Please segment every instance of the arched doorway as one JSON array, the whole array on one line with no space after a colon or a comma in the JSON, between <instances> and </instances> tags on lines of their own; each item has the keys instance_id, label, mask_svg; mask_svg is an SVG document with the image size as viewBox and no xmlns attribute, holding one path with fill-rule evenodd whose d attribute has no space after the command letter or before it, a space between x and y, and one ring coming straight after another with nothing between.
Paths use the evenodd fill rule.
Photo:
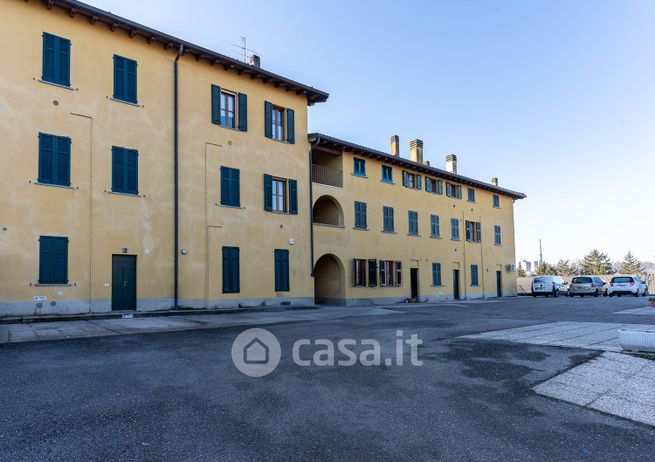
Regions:
<instances>
[{"instance_id":1,"label":"arched doorway","mask_svg":"<svg viewBox=\"0 0 655 462\"><path fill-rule=\"evenodd\" d=\"M345 305L345 277L344 268L340 260L335 256L331 254L325 254L318 259L314 268L315 303L320 304Z\"/></svg>"},{"instance_id":2,"label":"arched doorway","mask_svg":"<svg viewBox=\"0 0 655 462\"><path fill-rule=\"evenodd\" d=\"M313 223L326 225L339 226L343 226L343 211L338 201L332 197L327 195L324 195L317 199L313 207Z\"/></svg>"}]
</instances>

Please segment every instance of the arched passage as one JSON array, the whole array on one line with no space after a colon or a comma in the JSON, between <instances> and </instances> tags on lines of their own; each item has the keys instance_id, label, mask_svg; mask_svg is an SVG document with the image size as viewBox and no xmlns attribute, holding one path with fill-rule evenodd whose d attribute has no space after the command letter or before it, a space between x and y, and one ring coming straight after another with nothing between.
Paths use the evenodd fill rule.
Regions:
<instances>
[{"instance_id":1,"label":"arched passage","mask_svg":"<svg viewBox=\"0 0 655 462\"><path fill-rule=\"evenodd\" d=\"M319 224L323 224L337 226L343 226L343 211L338 201L334 198L328 195L324 195L317 199L313 207L313 222Z\"/></svg>"},{"instance_id":2,"label":"arched passage","mask_svg":"<svg viewBox=\"0 0 655 462\"><path fill-rule=\"evenodd\" d=\"M345 275L344 268L340 260L335 256L331 254L325 254L318 259L314 268L315 303L320 304L326 304L341 305L345 304Z\"/></svg>"}]
</instances>

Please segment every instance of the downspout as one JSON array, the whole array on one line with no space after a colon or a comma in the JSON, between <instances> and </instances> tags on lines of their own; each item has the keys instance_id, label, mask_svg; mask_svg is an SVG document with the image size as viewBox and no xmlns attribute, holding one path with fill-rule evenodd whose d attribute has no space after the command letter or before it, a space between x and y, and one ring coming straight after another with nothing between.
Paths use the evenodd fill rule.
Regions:
<instances>
[{"instance_id":1,"label":"downspout","mask_svg":"<svg viewBox=\"0 0 655 462\"><path fill-rule=\"evenodd\" d=\"M310 266L310 275L313 279L314 275L314 242L313 219L313 148L314 147L310 146L309 155L309 205L310 239L310 259L311 257ZM320 144L320 136L315 140L315 144Z\"/></svg>"},{"instance_id":2,"label":"downspout","mask_svg":"<svg viewBox=\"0 0 655 462\"><path fill-rule=\"evenodd\" d=\"M184 45L180 44L174 63L174 304L173 308L177 309L179 305L179 122L178 111L179 107L178 98L179 93L178 88L179 73L178 69L179 65L179 60L184 52Z\"/></svg>"}]
</instances>

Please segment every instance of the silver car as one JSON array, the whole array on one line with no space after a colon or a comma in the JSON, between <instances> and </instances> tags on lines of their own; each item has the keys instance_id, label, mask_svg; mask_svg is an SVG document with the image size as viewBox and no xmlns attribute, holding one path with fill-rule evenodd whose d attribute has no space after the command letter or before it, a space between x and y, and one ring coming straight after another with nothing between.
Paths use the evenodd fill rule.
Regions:
<instances>
[{"instance_id":1,"label":"silver car","mask_svg":"<svg viewBox=\"0 0 655 462\"><path fill-rule=\"evenodd\" d=\"M577 295L582 297L589 295L596 297L607 294L607 285L599 276L575 276L572 280L569 290L569 296L573 297Z\"/></svg>"}]
</instances>

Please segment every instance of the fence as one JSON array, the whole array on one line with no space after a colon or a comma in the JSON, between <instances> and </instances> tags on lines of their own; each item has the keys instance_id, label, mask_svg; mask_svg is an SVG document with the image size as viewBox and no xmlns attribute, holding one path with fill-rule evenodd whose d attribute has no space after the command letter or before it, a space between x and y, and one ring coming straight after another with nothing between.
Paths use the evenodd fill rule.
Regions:
<instances>
[{"instance_id":1,"label":"fence","mask_svg":"<svg viewBox=\"0 0 655 462\"><path fill-rule=\"evenodd\" d=\"M312 178L313 182L337 187L343 187L343 176L342 171L334 169L322 165L314 164L312 166Z\"/></svg>"}]
</instances>

